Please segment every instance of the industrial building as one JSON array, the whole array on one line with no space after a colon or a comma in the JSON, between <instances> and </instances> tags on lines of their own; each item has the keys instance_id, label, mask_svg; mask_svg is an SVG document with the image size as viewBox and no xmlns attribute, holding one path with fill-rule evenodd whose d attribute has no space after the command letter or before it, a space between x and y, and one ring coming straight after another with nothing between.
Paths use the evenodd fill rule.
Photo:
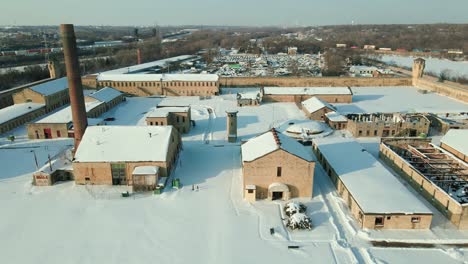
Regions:
<instances>
[{"instance_id":1,"label":"industrial building","mask_svg":"<svg viewBox=\"0 0 468 264\"><path fill-rule=\"evenodd\" d=\"M429 131L430 123L429 119L424 114L411 114L389 113L376 113L374 114L348 114L347 117L348 121L346 129L353 134L354 137L378 137L401 136L407 136L414 137L423 134L427 135Z\"/></svg>"},{"instance_id":2,"label":"industrial building","mask_svg":"<svg viewBox=\"0 0 468 264\"><path fill-rule=\"evenodd\" d=\"M298 104L314 96L326 102L331 103L352 103L352 90L348 87L265 87L262 89L263 101L268 102L292 102Z\"/></svg>"},{"instance_id":3,"label":"industrial building","mask_svg":"<svg viewBox=\"0 0 468 264\"><path fill-rule=\"evenodd\" d=\"M136 189L142 189L151 190L163 177L167 178L175 166L181 146L181 139L179 133L171 126L95 126L87 128L83 138L76 152L73 164L74 177L77 184L116 185L127 185L132 186Z\"/></svg>"},{"instance_id":4,"label":"industrial building","mask_svg":"<svg viewBox=\"0 0 468 264\"><path fill-rule=\"evenodd\" d=\"M28 137L31 139L49 139L56 138L73 137L74 134L71 105L66 107L32 123L27 125ZM89 125L100 125L104 124L104 120L98 117L108 110L124 100L125 98L122 93L112 88L107 87L93 93L85 97L85 107Z\"/></svg>"},{"instance_id":5,"label":"industrial building","mask_svg":"<svg viewBox=\"0 0 468 264\"><path fill-rule=\"evenodd\" d=\"M33 120L45 114L45 105L36 103L19 103L21 104L16 104L0 109L0 134L5 133L15 128Z\"/></svg>"},{"instance_id":6,"label":"industrial building","mask_svg":"<svg viewBox=\"0 0 468 264\"><path fill-rule=\"evenodd\" d=\"M14 104L17 104L31 102L45 105L46 113L50 112L70 102L68 86L68 81L66 77L62 77L64 78L57 79L30 87L24 89L14 94L13 93L13 98Z\"/></svg>"},{"instance_id":7,"label":"industrial building","mask_svg":"<svg viewBox=\"0 0 468 264\"><path fill-rule=\"evenodd\" d=\"M331 179L340 195L346 203L361 228L376 229L429 229L431 224L433 212L416 197L389 171L357 142L353 139L337 137L331 137L313 139L313 150L326 173Z\"/></svg>"},{"instance_id":8,"label":"industrial building","mask_svg":"<svg viewBox=\"0 0 468 264\"><path fill-rule=\"evenodd\" d=\"M167 125L173 126L177 129L179 133L184 134L189 132L191 127L191 109L189 105L184 107L159 107L148 113L146 117L146 124L149 126L169 126Z\"/></svg>"},{"instance_id":9,"label":"industrial building","mask_svg":"<svg viewBox=\"0 0 468 264\"><path fill-rule=\"evenodd\" d=\"M347 127L348 119L343 115L335 111L333 111L325 114L325 122L331 127L337 130L340 130L348 128Z\"/></svg>"},{"instance_id":10,"label":"industrial building","mask_svg":"<svg viewBox=\"0 0 468 264\"><path fill-rule=\"evenodd\" d=\"M468 167L467 163L459 159L450 153L430 143L431 139L409 138L387 138L382 140L380 147L380 156L382 160L390 166L430 203L435 207L455 225L458 229L468 229L468 184L467 179L468 171ZM466 149L467 144L465 131L465 137L458 137L461 135L449 135L442 144L446 147L450 145L457 147L462 146Z\"/></svg>"},{"instance_id":11,"label":"industrial building","mask_svg":"<svg viewBox=\"0 0 468 264\"><path fill-rule=\"evenodd\" d=\"M312 97L302 102L301 105L302 109L308 118L312 120L324 121L325 119L325 114L337 110L331 104L317 97Z\"/></svg>"},{"instance_id":12,"label":"industrial building","mask_svg":"<svg viewBox=\"0 0 468 264\"><path fill-rule=\"evenodd\" d=\"M281 200L286 200L297 197L312 197L313 191L314 172L315 162L311 154L299 143L295 140L278 132L273 127L273 129L247 141L241 145L243 181L243 191L245 199L252 202L258 199Z\"/></svg>"},{"instance_id":13,"label":"industrial building","mask_svg":"<svg viewBox=\"0 0 468 264\"><path fill-rule=\"evenodd\" d=\"M167 59L131 66L87 76L82 78L84 85L94 89L107 86L113 87L124 93L140 96L162 95L173 96L210 96L219 94L219 79L217 74L180 74L162 73L161 68L169 67L173 63L178 63L196 60L199 56L184 55Z\"/></svg>"}]
</instances>

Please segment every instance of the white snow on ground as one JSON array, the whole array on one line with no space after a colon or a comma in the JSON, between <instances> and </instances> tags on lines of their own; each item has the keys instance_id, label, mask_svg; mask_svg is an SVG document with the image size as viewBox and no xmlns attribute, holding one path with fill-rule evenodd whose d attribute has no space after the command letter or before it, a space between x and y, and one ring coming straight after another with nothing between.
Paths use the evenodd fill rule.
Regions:
<instances>
[{"instance_id":1,"label":"white snow on ground","mask_svg":"<svg viewBox=\"0 0 468 264\"><path fill-rule=\"evenodd\" d=\"M31 173L35 170L34 149L40 167L46 163L48 155L52 157L74 141L69 139L47 140L27 140L24 126L13 131L18 139L12 143L0 137L0 263L229 263L372 263L378 261L394 263L405 263L414 256L419 255L418 262L433 263L441 258L464 261L468 254L461 250L411 249L387 251L404 253L384 254L387 250L372 248L366 239L373 236L358 232L354 220L320 165L316 166L313 199L297 199L308 207L307 214L312 220L313 229L309 231L287 231L282 222L282 204L263 201L250 204L242 199L242 185L239 144L226 143L226 109L238 109L238 138L245 140L291 119L304 120L306 116L292 103L265 104L258 107L236 107L235 93L205 100L196 97L186 98L169 98L175 102L188 103L192 106L192 117L196 124L189 134L183 136L183 148L173 178L180 178L183 187L178 190L167 187L162 195L140 194L124 199L118 194L126 188L112 187L93 187L77 186L72 182L62 183L49 187L31 187ZM114 117L116 121L106 121L110 125L143 125L146 114L159 103L160 98L130 98L105 114L103 118ZM433 234L431 240L435 241L439 236L449 238L452 232L459 234L456 230L445 231L441 229ZM449 100L440 103L452 106L455 101ZM300 249L288 249L287 245L297 245ZM375 154L375 141L368 142L371 146ZM199 186L199 191L192 191L192 185ZM415 107L425 102L416 99ZM273 226L275 234L269 234ZM303 147L309 152L311 147Z\"/></svg>"},{"instance_id":2,"label":"white snow on ground","mask_svg":"<svg viewBox=\"0 0 468 264\"><path fill-rule=\"evenodd\" d=\"M389 249L376 248L369 250L371 255L373 256L373 260L376 263L397 263L402 260L406 261L403 263L436 263L453 264L464 263L464 262L453 258L442 249ZM424 260L421 259L424 258Z\"/></svg>"},{"instance_id":3,"label":"white snow on ground","mask_svg":"<svg viewBox=\"0 0 468 264\"><path fill-rule=\"evenodd\" d=\"M468 61L453 61L445 59L432 58L428 57L422 57L426 60L425 67L425 71L433 73L437 75L441 72L445 70L450 70L449 75L453 77L461 77L463 76L468 77ZM385 63L400 66L409 67L411 68L413 64L413 60L418 57L407 56L387 55L382 55L377 58Z\"/></svg>"},{"instance_id":4,"label":"white snow on ground","mask_svg":"<svg viewBox=\"0 0 468 264\"><path fill-rule=\"evenodd\" d=\"M416 87L399 87L352 87L353 95L353 103L349 104L333 104L337 109L337 111L343 114L354 113L399 112L430 112L437 113L468 112L468 104L434 93L421 94Z\"/></svg>"}]
</instances>

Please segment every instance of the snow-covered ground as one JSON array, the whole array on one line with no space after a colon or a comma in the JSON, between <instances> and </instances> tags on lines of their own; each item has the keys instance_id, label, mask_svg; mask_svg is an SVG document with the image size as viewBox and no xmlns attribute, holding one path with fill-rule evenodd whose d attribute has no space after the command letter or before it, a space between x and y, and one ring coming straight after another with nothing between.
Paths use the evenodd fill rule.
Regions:
<instances>
[{"instance_id":1,"label":"snow-covered ground","mask_svg":"<svg viewBox=\"0 0 468 264\"><path fill-rule=\"evenodd\" d=\"M425 71L433 73L438 76L443 70L448 70L451 77L468 77L468 61L453 61L445 59L434 58L426 57L422 58L426 60L425 67ZM376 58L388 64L406 67L412 67L413 61L416 57L408 56L386 55L381 55Z\"/></svg>"},{"instance_id":2,"label":"snow-covered ground","mask_svg":"<svg viewBox=\"0 0 468 264\"><path fill-rule=\"evenodd\" d=\"M334 104L339 112L343 114L354 113L359 113L412 112L452 113L464 112L468 112L468 104L456 100L436 93L429 93L425 94L418 92L418 89L413 87L403 87L352 87L353 95L353 103L349 104Z\"/></svg>"},{"instance_id":3,"label":"snow-covered ground","mask_svg":"<svg viewBox=\"0 0 468 264\"><path fill-rule=\"evenodd\" d=\"M287 231L282 222L282 203L262 201L250 204L242 199L242 183L239 144L226 143L226 110L238 109L238 135L242 141L290 120L303 120L306 116L292 103L263 104L257 107L237 107L234 94L204 100L194 97L165 98L165 102L192 105L192 117L196 124L189 134L183 136L183 150L173 177L180 178L183 187L178 190L167 187L161 195L141 194L126 198L119 197L120 188L76 186L73 182L62 183L49 187L31 187L31 174L35 169L34 152L37 156L40 167L46 162L48 155L53 156L72 143L71 139L55 140L26 140L24 126L12 132L20 139L13 143L0 138L0 263L253 263L406 263L410 260L427 263L460 263L468 260L468 251L451 249L374 248L368 240L375 238L407 239L408 235L397 233L366 233L358 230L352 217L320 165L316 166L313 199L299 199L308 206L307 213L312 221L313 231ZM106 123L114 125L144 125L145 115L160 102L162 98L130 98L103 116L117 118ZM468 241L468 234L451 229L445 233L442 229L438 232L413 232L413 237L430 237L433 241L447 239L451 233L456 234L458 241ZM360 142L375 156L378 152L378 138ZM426 100L416 100L413 107L418 107ZM369 104L378 98L372 97L365 100ZM452 106L453 100L440 102ZM198 186L200 191L192 191L192 185ZM299 249L288 249L289 245L299 246ZM276 234L270 235L270 228L274 228ZM330 136L342 136L340 131ZM386 91L376 87L375 91Z\"/></svg>"}]
</instances>

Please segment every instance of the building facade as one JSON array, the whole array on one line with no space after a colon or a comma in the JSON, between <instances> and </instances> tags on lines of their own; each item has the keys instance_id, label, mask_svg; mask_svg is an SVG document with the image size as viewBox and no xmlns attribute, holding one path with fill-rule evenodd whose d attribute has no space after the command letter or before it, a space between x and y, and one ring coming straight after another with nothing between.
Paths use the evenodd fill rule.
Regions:
<instances>
[{"instance_id":1,"label":"building facade","mask_svg":"<svg viewBox=\"0 0 468 264\"><path fill-rule=\"evenodd\" d=\"M286 200L297 197L312 197L313 193L313 184L315 163L311 155L297 141L286 136L273 129L272 130L258 136L241 145L242 159L243 185L244 198L250 201L257 199L282 200Z\"/></svg>"},{"instance_id":2,"label":"building facade","mask_svg":"<svg viewBox=\"0 0 468 264\"><path fill-rule=\"evenodd\" d=\"M346 129L353 134L354 137L378 137L401 136L408 136L415 137L421 134L427 135L429 131L430 123L429 119L424 114L411 114L389 113L378 113L376 114L351 114L347 115L348 122Z\"/></svg>"},{"instance_id":3,"label":"building facade","mask_svg":"<svg viewBox=\"0 0 468 264\"><path fill-rule=\"evenodd\" d=\"M159 107L152 111L147 114L146 121L147 126L173 126L177 129L179 133L184 134L189 132L191 128L191 108L188 106L184 107Z\"/></svg>"},{"instance_id":4,"label":"building facade","mask_svg":"<svg viewBox=\"0 0 468 264\"><path fill-rule=\"evenodd\" d=\"M263 97L263 101L268 102L292 102L298 104L312 97L316 97L326 102L331 103L352 103L352 90L348 87L265 87L261 90Z\"/></svg>"}]
</instances>

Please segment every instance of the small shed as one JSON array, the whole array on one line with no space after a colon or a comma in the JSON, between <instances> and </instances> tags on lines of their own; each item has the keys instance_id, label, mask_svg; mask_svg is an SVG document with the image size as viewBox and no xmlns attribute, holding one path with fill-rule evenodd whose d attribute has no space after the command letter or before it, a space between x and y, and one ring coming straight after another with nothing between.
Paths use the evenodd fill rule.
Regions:
<instances>
[{"instance_id":1,"label":"small shed","mask_svg":"<svg viewBox=\"0 0 468 264\"><path fill-rule=\"evenodd\" d=\"M135 167L132 174L133 176L133 191L151 191L156 189L158 176L159 176L159 167L157 166L138 166L136 167Z\"/></svg>"},{"instance_id":2,"label":"small shed","mask_svg":"<svg viewBox=\"0 0 468 264\"><path fill-rule=\"evenodd\" d=\"M256 186L254 185L246 185L245 188L245 192L244 196L247 202L252 202L256 201Z\"/></svg>"}]
</instances>

